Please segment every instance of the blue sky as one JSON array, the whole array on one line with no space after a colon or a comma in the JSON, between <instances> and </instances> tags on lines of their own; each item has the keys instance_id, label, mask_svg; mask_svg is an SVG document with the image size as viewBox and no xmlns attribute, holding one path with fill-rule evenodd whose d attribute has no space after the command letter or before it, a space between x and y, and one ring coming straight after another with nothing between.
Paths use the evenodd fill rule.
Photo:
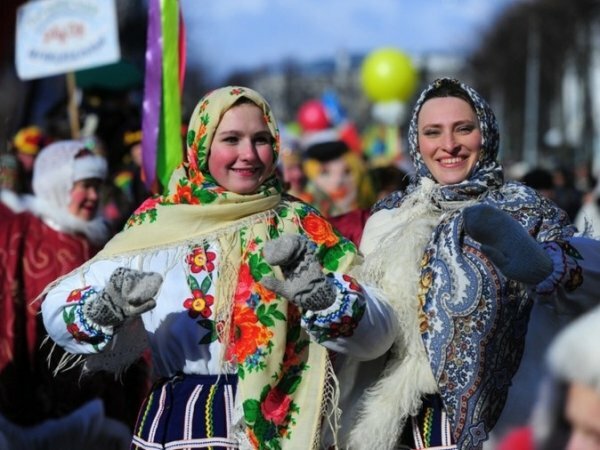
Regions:
<instances>
[{"instance_id":1,"label":"blue sky","mask_svg":"<svg viewBox=\"0 0 600 450\"><path fill-rule=\"evenodd\" d=\"M526 0L219 0L208 2L201 0L180 0L188 36L188 64L200 63L217 79L236 69L247 69L278 62L291 57L304 62L332 57L342 51L353 53L365 53L381 47L395 47L411 55L434 51L463 54L475 46L479 37L503 8L513 3Z\"/></svg>"}]
</instances>

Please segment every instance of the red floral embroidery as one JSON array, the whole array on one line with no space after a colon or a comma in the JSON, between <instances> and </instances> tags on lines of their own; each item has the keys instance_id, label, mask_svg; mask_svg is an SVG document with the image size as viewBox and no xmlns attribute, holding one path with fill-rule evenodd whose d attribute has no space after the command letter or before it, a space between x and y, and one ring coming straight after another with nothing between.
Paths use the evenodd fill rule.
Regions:
<instances>
[{"instance_id":1,"label":"red floral embroidery","mask_svg":"<svg viewBox=\"0 0 600 450\"><path fill-rule=\"evenodd\" d=\"M203 248L199 247L193 250L192 253L187 256L186 261L190 268L193 273L198 273L205 269L208 272L212 272L215 267L213 262L216 258L216 253L211 251L205 252Z\"/></svg>"},{"instance_id":2,"label":"red floral embroidery","mask_svg":"<svg viewBox=\"0 0 600 450\"><path fill-rule=\"evenodd\" d=\"M338 336L348 337L352 336L354 330L357 326L358 322L354 320L352 316L344 316L339 323L332 323L331 328L330 337L334 338Z\"/></svg>"},{"instance_id":3,"label":"red floral embroidery","mask_svg":"<svg viewBox=\"0 0 600 450\"><path fill-rule=\"evenodd\" d=\"M199 139L203 136L207 134L207 128L206 123L202 122L201 122L199 127L197 131L197 138Z\"/></svg>"},{"instance_id":4,"label":"red floral embroidery","mask_svg":"<svg viewBox=\"0 0 600 450\"><path fill-rule=\"evenodd\" d=\"M80 301L82 297L82 293L90 287L91 286L85 286L84 288L78 289L71 291L67 299L67 303Z\"/></svg>"},{"instance_id":5,"label":"red floral embroidery","mask_svg":"<svg viewBox=\"0 0 600 450\"><path fill-rule=\"evenodd\" d=\"M253 448L259 448L260 443L259 442L252 428L247 428L247 435L250 441L253 446Z\"/></svg>"},{"instance_id":6,"label":"red floral embroidery","mask_svg":"<svg viewBox=\"0 0 600 450\"><path fill-rule=\"evenodd\" d=\"M361 287L354 278L346 274L343 274L343 280L349 283L349 288L355 291L359 292L363 291Z\"/></svg>"},{"instance_id":7,"label":"red floral embroidery","mask_svg":"<svg viewBox=\"0 0 600 450\"><path fill-rule=\"evenodd\" d=\"M199 111L199 113L204 112L208 106L209 104L209 100L207 99L205 99L201 105Z\"/></svg>"},{"instance_id":8,"label":"red floral embroidery","mask_svg":"<svg viewBox=\"0 0 600 450\"><path fill-rule=\"evenodd\" d=\"M241 304L235 304L233 310L234 323L232 341L233 348L232 349L233 355L239 363L243 362L248 356L252 355L256 352L258 347L266 345L273 336L273 332L259 322L258 318L253 309Z\"/></svg>"},{"instance_id":9,"label":"red floral embroidery","mask_svg":"<svg viewBox=\"0 0 600 450\"><path fill-rule=\"evenodd\" d=\"M267 304L271 302L276 299L276 295L274 292L267 289L261 284L259 283L254 283L254 288L256 292L261 298L262 301Z\"/></svg>"},{"instance_id":10,"label":"red floral embroidery","mask_svg":"<svg viewBox=\"0 0 600 450\"><path fill-rule=\"evenodd\" d=\"M133 215L138 215L149 210L157 208L156 207L156 205L160 202L159 198L158 198L153 197L146 200L134 211Z\"/></svg>"},{"instance_id":11,"label":"red floral embroidery","mask_svg":"<svg viewBox=\"0 0 600 450\"><path fill-rule=\"evenodd\" d=\"M265 123L268 124L270 124L271 120L270 121L270 116L267 114L263 114L263 118Z\"/></svg>"},{"instance_id":12,"label":"red floral embroidery","mask_svg":"<svg viewBox=\"0 0 600 450\"><path fill-rule=\"evenodd\" d=\"M191 204L199 204L199 199L192 194L191 186L187 185L183 186L181 185L177 185L177 191L174 197L174 203Z\"/></svg>"},{"instance_id":13,"label":"red floral embroidery","mask_svg":"<svg viewBox=\"0 0 600 450\"><path fill-rule=\"evenodd\" d=\"M236 292L234 298L235 302L245 303L248 298L250 297L252 288L254 281L251 274L249 264L241 264L238 277L238 284L236 288Z\"/></svg>"},{"instance_id":14,"label":"red floral embroidery","mask_svg":"<svg viewBox=\"0 0 600 450\"><path fill-rule=\"evenodd\" d=\"M291 367L299 365L301 361L299 353L296 348L295 342L287 343L283 359L283 367L287 369Z\"/></svg>"},{"instance_id":15,"label":"red floral embroidery","mask_svg":"<svg viewBox=\"0 0 600 450\"><path fill-rule=\"evenodd\" d=\"M260 406L263 417L267 420L272 422L276 425L281 425L284 423L289 411L290 405L292 401L291 397L282 392L276 388L272 388L268 393L265 399Z\"/></svg>"},{"instance_id":16,"label":"red floral embroidery","mask_svg":"<svg viewBox=\"0 0 600 450\"><path fill-rule=\"evenodd\" d=\"M247 250L250 252L256 252L258 248L258 245L256 241L254 240L253 240L248 243Z\"/></svg>"},{"instance_id":17,"label":"red floral embroidery","mask_svg":"<svg viewBox=\"0 0 600 450\"><path fill-rule=\"evenodd\" d=\"M191 183L196 185L199 186L205 181L205 177L202 173L202 172L195 170L190 170L189 178Z\"/></svg>"},{"instance_id":18,"label":"red floral embroidery","mask_svg":"<svg viewBox=\"0 0 600 450\"><path fill-rule=\"evenodd\" d=\"M73 323L67 325L67 330L73 337L76 341L81 342L85 342L89 340L90 338L88 334L84 332L80 331L80 330L77 324Z\"/></svg>"},{"instance_id":19,"label":"red floral embroidery","mask_svg":"<svg viewBox=\"0 0 600 450\"><path fill-rule=\"evenodd\" d=\"M200 289L192 290L192 297L185 300L183 305L188 311L189 316L193 318L197 318L199 316L206 318L210 316L212 312L211 307L214 302L214 297L211 295L205 295Z\"/></svg>"},{"instance_id":20,"label":"red floral embroidery","mask_svg":"<svg viewBox=\"0 0 600 450\"><path fill-rule=\"evenodd\" d=\"M339 237L334 232L331 224L321 217L313 213L306 216L302 221L302 226L307 233L317 244L326 246L327 247L331 247L335 245L339 242Z\"/></svg>"}]
</instances>

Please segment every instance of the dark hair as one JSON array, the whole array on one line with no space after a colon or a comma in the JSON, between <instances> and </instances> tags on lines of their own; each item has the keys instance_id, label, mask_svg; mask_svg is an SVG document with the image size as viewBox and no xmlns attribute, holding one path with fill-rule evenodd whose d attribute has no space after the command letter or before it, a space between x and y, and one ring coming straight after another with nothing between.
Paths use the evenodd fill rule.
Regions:
<instances>
[{"instance_id":1,"label":"dark hair","mask_svg":"<svg viewBox=\"0 0 600 450\"><path fill-rule=\"evenodd\" d=\"M88 156L94 156L94 154L89 148L83 147L75 154L74 158L76 159Z\"/></svg>"},{"instance_id":2,"label":"dark hair","mask_svg":"<svg viewBox=\"0 0 600 450\"><path fill-rule=\"evenodd\" d=\"M349 151L347 144L341 140L333 140L324 142L316 143L306 148L304 152L304 157L308 159L314 159L323 163L326 162L331 161L340 157Z\"/></svg>"},{"instance_id":3,"label":"dark hair","mask_svg":"<svg viewBox=\"0 0 600 450\"><path fill-rule=\"evenodd\" d=\"M256 102L251 99L247 97L241 96L235 101L231 107L238 106L244 104L250 104L261 107L260 106L256 104Z\"/></svg>"},{"instance_id":4,"label":"dark hair","mask_svg":"<svg viewBox=\"0 0 600 450\"><path fill-rule=\"evenodd\" d=\"M433 89L428 92L423 100L423 104L428 100L434 98L454 97L459 98L467 102L475 112L476 109L472 99L466 91L458 84L451 82L443 82L440 86Z\"/></svg>"}]
</instances>

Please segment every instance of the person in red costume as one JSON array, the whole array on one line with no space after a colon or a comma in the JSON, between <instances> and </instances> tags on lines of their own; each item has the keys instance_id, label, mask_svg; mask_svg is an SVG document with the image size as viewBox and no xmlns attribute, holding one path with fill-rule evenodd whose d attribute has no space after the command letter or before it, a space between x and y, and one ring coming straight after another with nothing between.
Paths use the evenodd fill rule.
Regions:
<instances>
[{"instance_id":1,"label":"person in red costume","mask_svg":"<svg viewBox=\"0 0 600 450\"><path fill-rule=\"evenodd\" d=\"M96 254L110 236L109 227L99 212L100 190L108 172L106 159L89 151L80 141L58 141L43 148L34 162L32 184L34 195L26 198L24 212L4 217L0 224L0 263L4 270L0 274L0 311L4 326L0 328L0 420L9 422L3 429L10 429L11 448L101 448L114 449L127 447L116 443L129 441L129 430L124 422L133 421L137 405L128 406L125 402L133 397L129 394L125 395L122 383L106 376L82 377L79 368L54 376L48 367L49 360L56 361L61 351L42 344L45 336L36 300L48 283L68 273ZM77 411L93 409L96 425L85 424L77 418ZM122 420L104 418L104 407L107 414ZM113 444L108 445L104 438L110 439ZM104 398L101 405L96 398ZM126 417L129 409L133 417Z\"/></svg>"}]
</instances>

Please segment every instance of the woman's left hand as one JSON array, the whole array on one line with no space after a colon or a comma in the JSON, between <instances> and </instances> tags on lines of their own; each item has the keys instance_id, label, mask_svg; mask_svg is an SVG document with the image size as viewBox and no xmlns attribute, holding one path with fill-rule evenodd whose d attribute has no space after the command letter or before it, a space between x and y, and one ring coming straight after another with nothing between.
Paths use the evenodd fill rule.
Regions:
<instances>
[{"instance_id":1,"label":"woman's left hand","mask_svg":"<svg viewBox=\"0 0 600 450\"><path fill-rule=\"evenodd\" d=\"M336 298L336 289L327 278L323 272L322 267L316 257L314 247L304 236L292 234L286 234L266 243L263 253L268 264L280 266L285 280L280 280L273 277L265 277L260 281L266 288L284 297L301 308L316 311L325 309L333 304Z\"/></svg>"},{"instance_id":2,"label":"woman's left hand","mask_svg":"<svg viewBox=\"0 0 600 450\"><path fill-rule=\"evenodd\" d=\"M465 232L481 244L481 250L500 270L508 278L529 284L535 285L547 278L553 272L553 261L543 248L524 228L521 224L504 211L489 205L481 204L468 207L463 212Z\"/></svg>"}]
</instances>

